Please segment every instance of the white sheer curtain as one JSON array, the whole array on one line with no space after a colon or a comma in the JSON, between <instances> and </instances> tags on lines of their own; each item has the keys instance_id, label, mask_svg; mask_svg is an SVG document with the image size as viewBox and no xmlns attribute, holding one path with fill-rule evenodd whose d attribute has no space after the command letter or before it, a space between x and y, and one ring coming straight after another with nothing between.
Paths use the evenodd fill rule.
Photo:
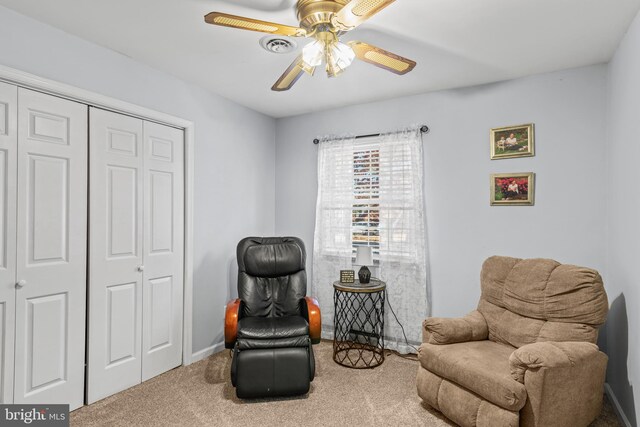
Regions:
<instances>
[{"instance_id":1,"label":"white sheer curtain","mask_svg":"<svg viewBox=\"0 0 640 427\"><path fill-rule=\"evenodd\" d=\"M427 249L426 240L423 186L423 154L421 133L417 128L370 138L356 139L352 137L324 138L320 143L318 157L318 192L313 263L313 292L319 299L323 316L323 336L331 339L333 331L333 282L339 278L339 269L359 269L352 265L354 246L365 244L373 247L376 265L371 268L373 275L387 283L387 304L385 308L385 346L403 353L413 352L411 345L417 346L421 339L421 322L428 314ZM391 313L390 305L394 310L410 344L406 344L401 327ZM370 198L363 201L362 193L367 193ZM366 219L365 228L360 220L364 215ZM364 181L367 191L362 191ZM363 158L367 164L363 168Z\"/></svg>"},{"instance_id":2,"label":"white sheer curtain","mask_svg":"<svg viewBox=\"0 0 640 427\"><path fill-rule=\"evenodd\" d=\"M320 305L322 316L322 333L324 338L333 338L334 318L333 291L332 283L339 278L339 270L352 269L352 256L353 252L351 230L353 202L354 168L353 158L356 139L350 136L343 137L326 137L321 139L318 148L318 189L316 211L316 222L314 236L312 283L312 295L316 296Z\"/></svg>"}]
</instances>

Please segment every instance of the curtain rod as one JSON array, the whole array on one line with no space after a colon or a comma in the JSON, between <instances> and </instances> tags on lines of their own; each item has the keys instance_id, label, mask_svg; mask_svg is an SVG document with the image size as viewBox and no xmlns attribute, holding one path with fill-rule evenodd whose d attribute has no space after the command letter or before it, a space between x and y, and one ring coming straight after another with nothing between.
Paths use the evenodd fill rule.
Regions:
<instances>
[{"instance_id":1,"label":"curtain rod","mask_svg":"<svg viewBox=\"0 0 640 427\"><path fill-rule=\"evenodd\" d=\"M377 133L375 134L359 135L355 136L355 139L358 139L372 137L376 137L381 135L381 133ZM423 133L428 133L430 130L429 126L423 125L418 129ZM317 138L313 140L313 144L318 145L321 141Z\"/></svg>"}]
</instances>

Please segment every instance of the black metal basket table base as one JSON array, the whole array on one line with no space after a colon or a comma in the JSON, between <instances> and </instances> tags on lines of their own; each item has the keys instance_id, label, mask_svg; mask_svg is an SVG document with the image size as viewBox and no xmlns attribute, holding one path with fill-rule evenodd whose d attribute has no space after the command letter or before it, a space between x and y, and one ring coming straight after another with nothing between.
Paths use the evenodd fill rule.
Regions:
<instances>
[{"instance_id":1,"label":"black metal basket table base","mask_svg":"<svg viewBox=\"0 0 640 427\"><path fill-rule=\"evenodd\" d=\"M372 278L370 283L366 285L357 283L349 284L334 281L334 325L333 360L340 365L357 369L374 368L384 362L384 311L386 291L386 283Z\"/></svg>"}]
</instances>

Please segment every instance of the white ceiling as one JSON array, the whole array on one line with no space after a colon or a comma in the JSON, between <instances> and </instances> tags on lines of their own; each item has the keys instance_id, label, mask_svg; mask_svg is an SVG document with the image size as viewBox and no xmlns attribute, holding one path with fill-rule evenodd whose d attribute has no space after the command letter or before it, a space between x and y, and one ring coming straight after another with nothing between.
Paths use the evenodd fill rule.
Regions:
<instances>
[{"instance_id":1,"label":"white ceiling","mask_svg":"<svg viewBox=\"0 0 640 427\"><path fill-rule=\"evenodd\" d=\"M418 67L406 76L398 76L364 63L354 63L341 77L329 80L324 73L317 72L314 77L303 76L290 92L275 93L270 90L273 83L295 58L297 53L281 55L268 53L259 46L260 33L212 26L204 23L203 16L210 11L221 11L296 26L294 0L13 0L0 0L0 4L136 59L273 117L283 117L340 106L448 88L467 86L608 61L640 6L640 0L399 0L343 39L364 41L418 61ZM298 38L298 51L307 41Z\"/></svg>"}]
</instances>

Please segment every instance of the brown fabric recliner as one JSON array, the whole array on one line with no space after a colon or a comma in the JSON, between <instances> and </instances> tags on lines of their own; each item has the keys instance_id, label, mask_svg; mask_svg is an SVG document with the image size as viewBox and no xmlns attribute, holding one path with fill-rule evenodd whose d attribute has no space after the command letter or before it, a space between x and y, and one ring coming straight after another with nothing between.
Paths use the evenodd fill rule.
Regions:
<instances>
[{"instance_id":1,"label":"brown fabric recliner","mask_svg":"<svg viewBox=\"0 0 640 427\"><path fill-rule=\"evenodd\" d=\"M548 259L521 259L494 256L487 259L482 267L481 278L482 293L477 309L463 318L427 318L423 323L423 344L419 347L417 385L418 393L423 401L461 426L587 426L601 412L607 357L596 345L598 327L604 323L608 310L608 303L601 277L596 270L559 263Z\"/></svg>"}]
</instances>

